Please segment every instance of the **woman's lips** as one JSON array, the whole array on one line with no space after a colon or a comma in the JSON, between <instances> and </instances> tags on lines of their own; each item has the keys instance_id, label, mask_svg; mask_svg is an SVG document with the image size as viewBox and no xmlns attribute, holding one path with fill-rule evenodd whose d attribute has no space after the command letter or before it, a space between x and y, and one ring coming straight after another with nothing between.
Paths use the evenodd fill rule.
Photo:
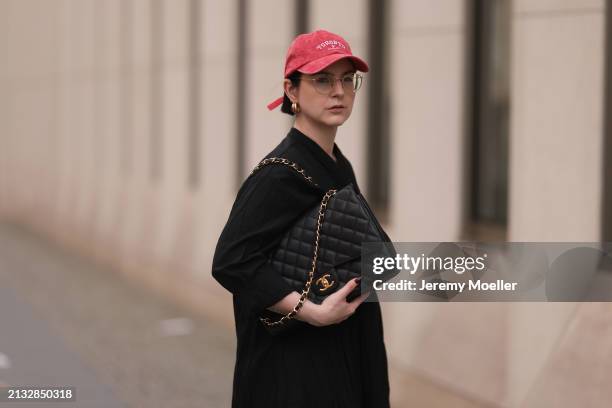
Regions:
<instances>
[{"instance_id":1,"label":"woman's lips","mask_svg":"<svg viewBox=\"0 0 612 408\"><path fill-rule=\"evenodd\" d=\"M344 108L344 106L335 106L327 109L331 111L334 112L341 112Z\"/></svg>"}]
</instances>

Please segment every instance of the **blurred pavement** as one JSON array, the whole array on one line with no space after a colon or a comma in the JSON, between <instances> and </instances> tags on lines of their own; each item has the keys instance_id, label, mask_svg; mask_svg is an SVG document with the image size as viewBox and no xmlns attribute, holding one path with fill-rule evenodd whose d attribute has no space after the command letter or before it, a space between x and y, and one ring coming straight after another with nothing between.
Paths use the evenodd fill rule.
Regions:
<instances>
[{"instance_id":1,"label":"blurred pavement","mask_svg":"<svg viewBox=\"0 0 612 408\"><path fill-rule=\"evenodd\" d=\"M12 385L57 385L76 386L77 403L2 403L2 408L31 406L104 407L202 407L213 408L230 406L235 344L234 334L224 329L213 326L205 320L129 284L110 271L106 271L59 249L16 226L0 224L0 347L3 363L0 367L0 383Z\"/></svg>"}]
</instances>

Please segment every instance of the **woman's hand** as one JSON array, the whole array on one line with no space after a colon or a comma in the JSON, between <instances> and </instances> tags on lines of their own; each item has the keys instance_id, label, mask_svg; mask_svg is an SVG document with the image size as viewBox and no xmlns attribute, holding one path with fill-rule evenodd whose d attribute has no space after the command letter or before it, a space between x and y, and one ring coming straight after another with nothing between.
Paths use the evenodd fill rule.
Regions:
<instances>
[{"instance_id":1,"label":"woman's hand","mask_svg":"<svg viewBox=\"0 0 612 408\"><path fill-rule=\"evenodd\" d=\"M359 285L358 278L354 278L336 292L330 295L319 305L309 301L305 302L303 306L297 314L297 318L317 327L326 326L339 323L343 321L354 314L359 305L368 297L369 292L364 293L349 303L345 298Z\"/></svg>"}]
</instances>

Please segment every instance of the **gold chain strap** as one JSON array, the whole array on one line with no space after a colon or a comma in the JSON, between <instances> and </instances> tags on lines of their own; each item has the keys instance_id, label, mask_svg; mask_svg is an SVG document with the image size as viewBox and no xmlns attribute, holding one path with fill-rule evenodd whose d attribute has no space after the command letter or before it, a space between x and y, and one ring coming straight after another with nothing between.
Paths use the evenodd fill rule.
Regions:
<instances>
[{"instance_id":1,"label":"gold chain strap","mask_svg":"<svg viewBox=\"0 0 612 408\"><path fill-rule=\"evenodd\" d=\"M303 169L299 167L296 163L292 162L287 159L278 157L272 157L263 160L253 169L250 175L254 174L256 171L267 165L272 164L281 164L286 165L294 170L303 176L306 181L316 186L318 185L312 180L312 177L306 175Z\"/></svg>"},{"instance_id":2,"label":"gold chain strap","mask_svg":"<svg viewBox=\"0 0 612 408\"><path fill-rule=\"evenodd\" d=\"M336 189L330 189L325 194L321 202L318 215L314 251L311 268L309 272L308 279L302 292L299 300L295 307L287 314L283 316L277 321L272 321L268 318L260 318L260 321L269 327L281 325L294 317L303 305L308 295L316 268L319 247L320 235L320 230L322 225L327 204L330 198L336 193ZM261 161L254 169L251 173L251 175L264 166L271 164L282 164L290 167L300 174L309 182L316 185L310 176L306 176L303 170L295 163L283 158L273 157Z\"/></svg>"}]
</instances>

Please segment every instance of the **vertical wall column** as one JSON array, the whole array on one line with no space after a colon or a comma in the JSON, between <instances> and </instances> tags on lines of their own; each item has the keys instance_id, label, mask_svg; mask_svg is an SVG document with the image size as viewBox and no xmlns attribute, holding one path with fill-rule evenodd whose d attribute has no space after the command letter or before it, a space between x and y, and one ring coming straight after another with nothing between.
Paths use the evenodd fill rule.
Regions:
<instances>
[{"instance_id":1,"label":"vertical wall column","mask_svg":"<svg viewBox=\"0 0 612 408\"><path fill-rule=\"evenodd\" d=\"M537 2L526 0L513 1L512 81L511 96L509 241L596 241L600 239L602 168L602 107L604 83L604 1ZM593 394L575 380L582 377L582 373L559 370L556 361L574 359L572 363L578 371L582 357L574 351L559 356L559 346L577 341L576 333L569 329L579 327L583 322L573 321L578 315L575 303L553 303L531 304L518 303L512 306L508 355L508 403L515 405L527 402L528 406L550 405L561 393L569 391L577 384L587 394ZM589 371L584 373L584 378L601 369L589 364ZM553 394L546 387L554 384L556 389ZM572 406L571 400L564 396L563 400Z\"/></svg>"},{"instance_id":2,"label":"vertical wall column","mask_svg":"<svg viewBox=\"0 0 612 408\"><path fill-rule=\"evenodd\" d=\"M612 2L608 1L606 8L606 19L605 44L606 60L605 65L606 85L603 120L605 142L604 143L603 172L603 187L604 191L602 199L603 224L602 227L602 240L608 242L612 242L612 119L612 80Z\"/></svg>"},{"instance_id":3,"label":"vertical wall column","mask_svg":"<svg viewBox=\"0 0 612 408\"><path fill-rule=\"evenodd\" d=\"M294 14L295 20L295 31L296 35L309 32L310 30L309 28L311 23L310 18L310 4L311 0L294 0L295 2Z\"/></svg>"},{"instance_id":4,"label":"vertical wall column","mask_svg":"<svg viewBox=\"0 0 612 408\"><path fill-rule=\"evenodd\" d=\"M394 1L390 13L392 20L391 71L390 76L393 80L391 108L391 143L392 147L391 216L393 238L398 241L402 240L435 241L454 240L459 237L462 225L463 179L465 61L465 28L464 23L465 1L416 1L410 2Z\"/></svg>"},{"instance_id":5,"label":"vertical wall column","mask_svg":"<svg viewBox=\"0 0 612 408\"><path fill-rule=\"evenodd\" d=\"M56 99L57 113L56 132L57 130L54 196L49 203L51 215L49 228L51 228L50 235L59 237L61 228L66 219L66 206L68 186L67 181L69 163L69 144L67 138L68 134L66 130L68 97L70 93L69 78L66 73L71 67L71 51L69 47L70 29L70 0L61 0L55 5L58 11L58 18L55 30L58 40L58 54L56 79L58 90Z\"/></svg>"},{"instance_id":6,"label":"vertical wall column","mask_svg":"<svg viewBox=\"0 0 612 408\"><path fill-rule=\"evenodd\" d=\"M122 2L127 0L109 0L103 2L95 1L94 31L95 45L94 56L95 84L92 153L94 159L95 189L92 193L94 197L93 206L94 235L98 240L100 252L107 254L121 233L117 221L117 213L125 207L120 201L122 185L125 179L122 161L124 154L122 120L122 87L121 45L124 40L121 36Z\"/></svg>"},{"instance_id":7,"label":"vertical wall column","mask_svg":"<svg viewBox=\"0 0 612 408\"><path fill-rule=\"evenodd\" d=\"M391 1L389 14L391 22L390 67L391 113L390 135L391 153L391 208L389 233L394 241L457 241L460 237L463 222L465 129L467 35L466 20L468 1L422 1ZM448 303L403 303L386 303L382 306L385 317L385 334L391 367L399 367L416 372L439 384L444 384L457 392L487 403L497 403L503 399L505 388L507 309L504 304ZM399 400L403 390L400 383L391 388Z\"/></svg>"},{"instance_id":8,"label":"vertical wall column","mask_svg":"<svg viewBox=\"0 0 612 408\"><path fill-rule=\"evenodd\" d=\"M95 176L94 125L95 70L94 61L95 44L94 39L94 28L95 11L94 0L72 0L67 4L68 10L67 23L69 28L66 32L66 66L70 68L62 74L62 84L69 88L63 96L62 113L62 128L69 165L65 167L66 174L63 178L66 186L64 206L66 213L64 234L85 234L90 232L92 225L96 180Z\"/></svg>"},{"instance_id":9,"label":"vertical wall column","mask_svg":"<svg viewBox=\"0 0 612 408\"><path fill-rule=\"evenodd\" d=\"M236 28L235 47L237 51L234 62L236 66L236 77L234 93L236 121L235 133L234 137L235 141L235 151L234 156L237 162L234 181L237 189L241 185L245 174L247 165L246 160L247 143L248 105L250 94L248 86L249 84L249 60L250 50L249 31L251 31L249 14L250 10L248 0L237 0L235 17L237 26Z\"/></svg>"},{"instance_id":10,"label":"vertical wall column","mask_svg":"<svg viewBox=\"0 0 612 408\"><path fill-rule=\"evenodd\" d=\"M282 84L283 80L285 55L295 31L293 13L296 2L280 2L272 0L262 0L255 3L249 4L247 26L249 30L247 37L248 56L247 65L248 78L246 85L247 109L244 116L246 137L245 143L246 161L243 177L253 168L262 157L276 146L285 137L290 125L289 116L280 112L280 107L270 112L266 106L269 102L283 94Z\"/></svg>"},{"instance_id":11,"label":"vertical wall column","mask_svg":"<svg viewBox=\"0 0 612 408\"><path fill-rule=\"evenodd\" d=\"M383 222L388 221L390 196L390 159L391 155L390 118L390 88L393 82L390 78L389 60L390 42L389 35L392 30L389 23L390 19L389 6L390 2L386 0L370 0L368 6L369 21L368 26L368 61L370 68L368 75L369 91L368 111L366 129L366 163L368 163L367 178L367 192L370 203L382 218Z\"/></svg>"},{"instance_id":12,"label":"vertical wall column","mask_svg":"<svg viewBox=\"0 0 612 408\"><path fill-rule=\"evenodd\" d=\"M129 153L129 162L128 175L125 179L127 192L123 218L123 238L122 248L124 256L123 262L138 264L139 254L149 242L143 242L143 237L147 237L145 225L151 222L150 212L153 207L150 193L154 182L151 172L152 164L151 147L152 83L153 68L152 63L152 44L153 4L152 0L129 0L130 30L125 32L131 39L128 43L132 46L125 51L127 55L124 70L131 79L126 85L130 86L130 90L124 91L130 94L131 108L127 108L131 113L129 135L123 142Z\"/></svg>"},{"instance_id":13,"label":"vertical wall column","mask_svg":"<svg viewBox=\"0 0 612 408\"><path fill-rule=\"evenodd\" d=\"M514 1L514 19L511 122L509 239L513 241L541 240L558 241L596 241L600 239L602 179L602 102L604 98L604 1L569 1L561 3L524 1Z\"/></svg>"},{"instance_id":14,"label":"vertical wall column","mask_svg":"<svg viewBox=\"0 0 612 408\"><path fill-rule=\"evenodd\" d=\"M159 156L161 163L156 181L157 186L154 199L159 200L158 223L158 235L156 239L154 253L156 258L167 260L177 235L177 225L180 220L188 188L188 168L185 163L188 158L187 150L189 133L189 54L189 0L177 0L172 2L160 1L159 17L163 28L159 44L152 44L161 48L161 58L158 77L160 82L162 99L157 102L161 108L159 128L152 131L159 132Z\"/></svg>"},{"instance_id":15,"label":"vertical wall column","mask_svg":"<svg viewBox=\"0 0 612 408\"><path fill-rule=\"evenodd\" d=\"M75 80L76 66L76 54L75 39L83 37L81 33L77 33L76 28L72 23L75 11L73 6L74 0L62 0L59 7L61 11L58 28L58 32L60 48L59 53L59 76L58 81L59 85L58 106L59 111L58 134L58 176L57 195L53 203L55 207L55 220L56 228L55 233L58 239L63 239L75 226L75 219L74 215L75 207L74 202L76 195L76 176L80 173L76 170L78 141L75 136L73 121L79 119L74 117L73 106L76 96L77 84Z\"/></svg>"},{"instance_id":16,"label":"vertical wall column","mask_svg":"<svg viewBox=\"0 0 612 408\"><path fill-rule=\"evenodd\" d=\"M54 163L57 143L57 77L58 43L57 26L59 15L58 8L50 4L42 4L37 7L30 1L4 0L2 4L3 10L3 67L1 73L3 79L2 108L7 120L3 121L2 140L7 155L3 164L5 175L4 193L6 202L10 202L10 213L25 222L35 222L45 218L46 210L41 207L44 202L52 201L55 191L52 187L54 182L54 169L49 163Z\"/></svg>"},{"instance_id":17,"label":"vertical wall column","mask_svg":"<svg viewBox=\"0 0 612 408\"><path fill-rule=\"evenodd\" d=\"M6 64L0 64L0 162L0 221L7 218L9 213L9 196L10 170L8 161L9 159L8 140L9 136L9 123L10 117L8 113L9 104L8 101L8 88L9 82L8 73L6 69ZM0 1L0 55L8 55L9 49L8 35L7 31L8 27L8 3L5 1Z\"/></svg>"},{"instance_id":18,"label":"vertical wall column","mask_svg":"<svg viewBox=\"0 0 612 408\"><path fill-rule=\"evenodd\" d=\"M239 122L239 100L237 100L239 81L238 59L242 57L237 47L239 27L238 10L242 1L236 0L220 2L213 0L205 0L200 7L202 21L200 58L200 87L201 101L199 114L201 126L200 163L200 184L197 195L198 223L197 249L194 269L199 272L197 277L210 281L210 287L219 294L227 295L221 287L214 282L210 273L210 266L217 239L226 220L236 193L236 182L238 178L237 151L240 142L237 138Z\"/></svg>"},{"instance_id":19,"label":"vertical wall column","mask_svg":"<svg viewBox=\"0 0 612 408\"><path fill-rule=\"evenodd\" d=\"M201 185L201 152L202 128L201 123L202 97L204 89L202 86L202 65L204 52L202 47L203 39L203 19L204 3L200 0L190 0L188 4L188 84L188 119L187 162L186 169L187 171L189 188L195 192Z\"/></svg>"}]
</instances>

